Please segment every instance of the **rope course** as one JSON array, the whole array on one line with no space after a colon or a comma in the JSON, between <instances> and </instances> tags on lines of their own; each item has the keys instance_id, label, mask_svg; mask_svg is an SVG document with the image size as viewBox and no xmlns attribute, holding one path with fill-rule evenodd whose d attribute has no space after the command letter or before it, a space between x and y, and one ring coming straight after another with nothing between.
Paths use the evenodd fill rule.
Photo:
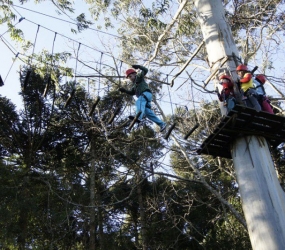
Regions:
<instances>
[{"instance_id":1,"label":"rope course","mask_svg":"<svg viewBox=\"0 0 285 250\"><path fill-rule=\"evenodd\" d=\"M102 59L103 55L107 55L110 56L109 54L95 49L84 44L82 45L88 48L101 53L101 58L99 63L100 67L100 71L98 76L90 75L88 77L88 84L89 82L89 77L98 77L99 80L98 97L99 93L102 89L100 85L101 83L101 78L114 78L118 77L120 79L123 77L119 76L104 76L101 71ZM38 30L40 26L41 27L60 36L62 36L66 38L75 42L78 42L70 38L65 36L59 33L52 31L52 30L42 26L39 24L37 24ZM91 116L93 112L94 112L95 108L98 103L100 99L100 96L94 102L90 111ZM74 91L72 91L68 99L65 104L65 107L69 104L71 99L74 94ZM110 118L109 122L111 124L118 112L119 108L114 112L114 113L112 117ZM44 94L45 97L51 80L51 79L49 77ZM167 81L167 83L154 79L152 79L163 84L171 85ZM77 70L75 70L75 78L79 77L83 77L84 76L77 75ZM35 24L34 22L27 19L24 19L28 22ZM77 52L76 67L77 69L78 58L78 54ZM124 61L120 60L120 69L122 66L123 62ZM176 125L172 125L170 131L175 128L173 127ZM50 66L53 67L53 62L51 62ZM30 75L27 75L26 79L28 79ZM79 43L79 48L81 44L82 43ZM108 86L108 92L109 90L109 84ZM29 55L28 58L30 58Z\"/></svg>"},{"instance_id":2,"label":"rope course","mask_svg":"<svg viewBox=\"0 0 285 250\"><path fill-rule=\"evenodd\" d=\"M19 52L15 52L10 48L12 47L7 40L3 37L10 29L8 29L3 33L2 33L0 37L2 41L15 56L15 60L14 58L11 66L12 67L10 67L6 76L4 79L4 82L3 80L1 76L0 74L0 87L3 86L4 86L6 80L9 75L10 72L15 62L19 55ZM14 26L18 25L22 20L23 20L25 19L21 17L19 20Z\"/></svg>"},{"instance_id":3,"label":"rope course","mask_svg":"<svg viewBox=\"0 0 285 250\"><path fill-rule=\"evenodd\" d=\"M33 57L35 49L35 47L36 43L39 30L40 26L41 25L38 25L36 35L35 34L35 39L34 41L32 55L29 57L28 62L28 70L24 80L23 89L25 90L30 78L30 76L32 72L31 67ZM44 95L45 97L45 94Z\"/></svg>"},{"instance_id":4,"label":"rope course","mask_svg":"<svg viewBox=\"0 0 285 250\"><path fill-rule=\"evenodd\" d=\"M15 62L19 55L19 51L15 56L15 59L13 59L12 65L11 65L7 74L3 82L3 86L9 74L10 73L13 66Z\"/></svg>"},{"instance_id":5,"label":"rope course","mask_svg":"<svg viewBox=\"0 0 285 250\"><path fill-rule=\"evenodd\" d=\"M33 48L32 56L33 56L35 51L35 47L40 27L54 33L54 38L52 46L51 61L49 65L47 62L47 67L50 66L50 70L52 70L54 65L54 49L57 35L65 38L78 44L78 50L77 48L75 67L73 79L88 77L88 94L89 92L89 84L90 78L96 78L98 85L98 95L95 99L88 113L88 117L92 117L96 108L98 105L101 99L100 95L102 90L104 90L101 85L102 78L111 79L119 79L119 85L121 84L121 80L125 76L105 76L102 72L102 61L104 56L109 56L120 62L118 63L120 69L119 71L120 75L122 72L121 70L124 62L121 59L115 58L109 53L100 51L66 36L51 30L33 22L29 20L25 19L26 21L37 25L37 31ZM85 76L77 71L79 60L79 51L81 46L96 52L100 53L100 58L98 55L99 60L96 64L99 68L98 75L94 75L89 74ZM153 79L146 77L146 79L150 79L162 84L165 84L168 90L169 100L170 105L171 103L172 118L174 118L174 114L173 105L185 106L185 105L174 103L171 96L169 86L174 86L174 80L178 78L181 79L180 75L183 71L189 64L194 57L198 52L203 45L202 42L193 54L187 61L179 72L173 76L170 84L168 81L168 77L171 76L167 74L166 77L167 81L160 81L156 79ZM212 78L213 74L204 82L204 86L201 86L192 79L191 90L192 100L194 109L195 119L195 125L183 136L186 141L194 132L199 126L197 115L194 103L194 92L193 94L194 85L205 89L208 83ZM218 148L218 152L224 152L212 142L219 143L219 140L216 142L213 140L217 138L210 138L210 140L206 142L198 153L208 153L208 149L213 146L213 154L217 156L216 148ZM67 108L70 104L73 97L75 96L76 92L75 88L73 88L66 101L63 108ZM117 115L119 115L121 108L117 107L114 112L109 118L106 123L108 125L112 123ZM175 129L176 123L174 120L172 124L166 133L163 139L167 140L174 129ZM131 130L139 117L141 113L138 113L129 126L128 129ZM45 97L48 91L51 81L51 76L50 74L48 80L43 96ZM27 85L30 77L30 74L28 70L24 83L24 90ZM16 59L21 55L18 51L14 60L4 81L6 80ZM27 56L28 59L27 64L31 66L33 57L28 56ZM223 64L229 59L224 59L221 63ZM2 33L1 38L3 42L3 34ZM209 94L210 93L205 90L205 93ZM228 138L232 138L231 133ZM116 36L118 39L123 39L117 36ZM107 89L109 93L109 84ZM168 101L161 101L166 103ZM125 123L121 126L123 126L127 123ZM187 105L186 107L188 112ZM115 129L111 129L112 131Z\"/></svg>"},{"instance_id":6,"label":"rope course","mask_svg":"<svg viewBox=\"0 0 285 250\"><path fill-rule=\"evenodd\" d=\"M185 140L187 140L190 135L199 127L198 118L197 119L196 109L194 103L193 87L193 84L191 84L191 92L193 104L193 107L195 116L195 120L196 124L194 126L184 137ZM188 108L186 107L187 108L187 112L188 112Z\"/></svg>"},{"instance_id":7,"label":"rope course","mask_svg":"<svg viewBox=\"0 0 285 250\"><path fill-rule=\"evenodd\" d=\"M75 77L75 76L77 72L77 68L78 60L79 52L81 44L82 43L78 43L78 47L76 55L76 61L74 73L74 79Z\"/></svg>"},{"instance_id":8,"label":"rope course","mask_svg":"<svg viewBox=\"0 0 285 250\"><path fill-rule=\"evenodd\" d=\"M80 43L79 42L71 38L53 30L46 27L37 23L33 22L33 21L26 18L22 17L22 20L24 20L38 26L41 26L41 28L45 29L53 33L57 33L57 35L67 39L68 40L76 43ZM107 55L121 62L123 62L123 60L116 58L108 52L104 52L100 50L96 49L85 44L81 43L81 45L85 47L94 51L99 52L105 55ZM99 76L93 75L75 75L75 77L105 77L115 78L117 77L122 78L125 76L109 76L97 75ZM33 12L40 14L63 21L76 25L76 23L74 23L61 19L44 14L39 12L33 11ZM172 85L171 84L167 82L163 82L156 79L153 79L146 77L147 79L154 80L163 84L170 85ZM116 38L125 39L115 35L106 32L102 32L108 35L116 37ZM26 8L15 5L14 6L25 9L31 11L32 11ZM90 29L100 32L100 31L95 29L89 28ZM181 77L178 78L182 78L186 79L187 78ZM27 56L28 58L30 57L28 56Z\"/></svg>"},{"instance_id":9,"label":"rope course","mask_svg":"<svg viewBox=\"0 0 285 250\"><path fill-rule=\"evenodd\" d=\"M33 47L32 55L27 56L18 52L16 54L13 52L16 56L13 62L21 55L27 57L27 65L31 68L34 52L35 54L35 47L40 27L54 33L51 55L51 61L46 63L47 69L49 66L50 70L48 80L43 95L45 98L51 83L51 74L55 63L54 58L54 50L57 36L60 36L79 45L77 47L75 66L73 78L76 83L76 78L87 78L88 84L88 93L89 91L89 84L90 78L97 78L98 84L98 95L95 99L88 113L88 117L92 117L97 106L101 99L100 95L102 90L110 91L109 86L105 87L101 87L101 79L104 78L111 81L117 78L120 86L121 80L125 76L107 76L102 73L102 61L104 56L109 56L116 61L119 61L119 71L117 67L117 72L121 73L123 63L127 63L120 59L115 57L110 52L104 52L77 41L71 38L43 26L23 17L22 16L17 24L24 20L27 22L37 26L37 30ZM203 41L197 48L178 73L174 75L170 84L167 78L171 75L166 74L166 82L146 77L146 78L165 85L167 86L169 98L169 102L171 106L172 118L174 120L174 115L173 104L183 106L185 107L185 105L172 102L169 86L174 86L174 80L178 78L187 80L189 79L192 81L191 88L192 99L195 117L195 126L189 130L187 134L185 134L184 139L187 140L190 135L200 126L198 121L194 103L193 85L195 85L202 89L207 93L216 94L212 91L207 91L205 88L217 71L214 71L207 79L204 83L204 86L199 85L190 75L188 79L180 76L180 75L193 59L202 47L204 43ZM82 46L95 52L100 53L99 61L95 62L96 66L99 66L98 74L93 74L84 75L78 72L77 71L79 61L79 51ZM73 88L63 107L67 108L75 94L76 90ZM163 139L167 140L177 123L173 120L172 124L166 133ZM110 117L107 122L107 124L111 124L120 111L120 107L118 107ZM28 83L32 71L28 70L24 82L24 90ZM138 113L129 126L129 130L131 130L141 113ZM48 17L58 19L56 20L67 22L68 21L50 16L42 13L36 12L37 13ZM221 58L221 66L225 64L230 57ZM4 38L3 36L7 31L0 36L0 38L11 51L11 46L4 42ZM103 33L122 39L121 37L103 32ZM3 83L3 85L11 70L13 63L8 73ZM16 7L28 10L29 9L15 5L13 6ZM86 67L93 68L89 63ZM76 25L76 23L68 22L70 23ZM92 69L96 72L95 68ZM116 62L114 66L117 66ZM112 66L108 65L106 66L110 67ZM0 81L0 87L1 85L1 79ZM102 32L97 30L95 31Z\"/></svg>"},{"instance_id":10,"label":"rope course","mask_svg":"<svg viewBox=\"0 0 285 250\"><path fill-rule=\"evenodd\" d=\"M51 84L51 75L53 68L54 63L53 60L54 62L53 58L54 52L54 47L57 34L57 31L56 33L55 31L54 36L52 47L51 60L50 67L50 71L48 76L48 80L43 94L43 97L46 97L46 95Z\"/></svg>"},{"instance_id":11,"label":"rope course","mask_svg":"<svg viewBox=\"0 0 285 250\"><path fill-rule=\"evenodd\" d=\"M100 96L97 96L94 102L88 115L89 115L90 118L92 116L94 112L96 107L98 104L100 100Z\"/></svg>"},{"instance_id":12,"label":"rope course","mask_svg":"<svg viewBox=\"0 0 285 250\"><path fill-rule=\"evenodd\" d=\"M74 89L73 88L67 99L64 105L64 108L66 108L70 103L74 95L76 90Z\"/></svg>"},{"instance_id":13,"label":"rope course","mask_svg":"<svg viewBox=\"0 0 285 250\"><path fill-rule=\"evenodd\" d=\"M93 103L88 113L88 119L91 120L95 128L95 123L92 118L95 110L101 99L102 91L107 90L109 94L109 84L106 88L101 86L103 78L112 81L117 78L119 82L118 85L121 86L121 80L125 76L105 76L102 72L102 60L105 55L109 56L119 61L118 65L120 65L117 71L120 75L124 61L114 57L109 53L97 50L61 34L36 24L37 25L37 31L33 47L33 51L31 56L27 56L20 53L19 52L15 53L10 49L9 45L5 45L13 52L15 58L11 67L3 83L1 76L0 77L0 85L5 82L16 59L22 55L28 58L27 65L31 67L37 39L40 27L54 33L54 37L52 46L51 59L50 63L46 62L46 66L50 68L50 72L43 96L46 97L51 81L51 73L55 64L54 57L54 49L57 35L65 38L78 44L78 50L77 48L75 67L73 79L76 84L76 78L87 78L88 84L88 95L89 93L89 88L90 78L96 78L98 85L98 94ZM81 46L100 53L99 61L94 63L99 67L99 71L97 75L84 75L77 71L78 65L80 61L79 58L79 53ZM168 90L169 101L162 101L162 102L171 104L172 120L173 118L172 124L164 136L164 140L168 140L172 132L175 128L177 124L174 120L174 114L173 105L186 107L187 112L189 113L187 106L173 102L172 99L169 86L174 86L174 80L178 78L182 79L180 75L203 45L202 42L190 59L186 63L182 69L178 73L174 75L170 84L167 79L170 75L166 74L166 81L161 81L147 77L145 77L158 83L165 84ZM222 145L222 151L220 147L220 137L225 140L223 134L219 132L205 141L201 148L190 154L194 156L202 154L206 154L216 156L220 154L230 147L228 143L229 139ZM184 135L183 139L187 140L200 125L197 116L195 105L193 89L199 90L203 89L203 92L209 94L216 94L205 89L208 83L213 76L212 74L204 83L204 86L199 85L192 77L186 78L191 80L191 91L195 120L195 125ZM121 107L116 107L114 111L107 120L105 120L103 125L105 130L107 130L106 125L112 124L116 116L120 115ZM64 109L68 108L72 100L76 94L76 89L73 88L64 105ZM122 128L124 129L129 122L128 121L115 128L108 127L108 132L112 133L114 131ZM141 113L139 112L134 118L128 128L130 130L132 129ZM24 90L27 85L32 71L28 70L24 82ZM230 134L228 131L221 131L226 134L227 138L234 138L235 133ZM150 169L151 175L154 176L153 165L151 161ZM229 151L227 154L222 156L230 157ZM35 25L35 23L26 19L25 20ZM3 33L0 38L4 42ZM166 166L162 161L161 166ZM222 63L222 64L226 62L226 58ZM100 116L101 122L103 120ZM101 134L103 134L102 130L101 128ZM106 136L108 140L108 134ZM65 198L61 197L59 198L63 199ZM194 87L195 84L197 88ZM69 200L67 202L71 203Z\"/></svg>"},{"instance_id":14,"label":"rope course","mask_svg":"<svg viewBox=\"0 0 285 250\"><path fill-rule=\"evenodd\" d=\"M94 111L100 100L100 98L99 93L102 88L101 85L101 78L104 77L101 73L102 59L102 58L104 54L102 51L100 51L101 55L99 65L100 63L100 69L98 77L99 81L98 86L99 84L98 91L98 97L95 99L93 104L89 112L89 117L93 116ZM172 116L174 115L173 104L183 106L182 104L174 103L172 101L170 93L168 79L168 74L167 76L167 80L166 84L168 85L168 93L172 111ZM168 130L164 137L167 141L172 131L175 128L176 124L174 122ZM69 104L70 104L71 100L75 94L75 88L69 95L69 96L64 106L65 109ZM113 121L115 117L119 113L119 109L118 107L108 121L107 124L111 124ZM59 34L55 32L55 36L53 42L52 54L52 58L53 58L54 46L56 35L58 35ZM136 121L136 118L135 118L131 124L130 124L128 129L131 130ZM73 77L76 77L77 67L77 63L76 61L75 72L75 76ZM82 43L77 43L79 44L78 48L78 52ZM50 66L52 67L53 65L53 61L51 61ZM78 53L77 54L76 60L78 60ZM121 68L122 66L123 61L119 61L121 62ZM136 117L139 117L139 113ZM119 77L119 79L121 78L123 77ZM39 24L38 27L40 27Z\"/></svg>"},{"instance_id":15,"label":"rope course","mask_svg":"<svg viewBox=\"0 0 285 250\"><path fill-rule=\"evenodd\" d=\"M77 25L77 23L68 21L60 18L49 15L23 7L24 6L20 6L13 4L10 6L21 16L21 14L14 8L20 8L34 13L48 17L59 21L68 23L73 25ZM99 32L115 37L119 39L125 39L125 38L112 34L96 29L89 27L86 28L92 30ZM197 53L201 48L203 46L203 42L202 42L193 53L191 57L185 64L185 65L189 63L191 60ZM18 23L25 19L25 20L34 24L36 23L34 22L29 20L24 17L21 17L19 21ZM181 74L181 70L179 73L174 76L172 80L170 85L173 85L174 81L174 80L177 76ZM205 82L204 80L204 88L208 83L212 75L210 77L209 76ZM232 57L236 60L238 60L237 56L233 54L233 55L229 56ZM86 45L83 45L90 49L98 51L98 50L95 49ZM69 40L74 40L70 38L63 35L61 35ZM227 62L228 58L224 58L224 60L222 61L222 65L226 60ZM50 31L55 32L45 27L44 28ZM78 77L84 77L82 76L75 76ZM103 52L101 51L101 53L105 53ZM7 32L6 30L5 34ZM162 83L165 84L167 83Z\"/></svg>"},{"instance_id":16,"label":"rope course","mask_svg":"<svg viewBox=\"0 0 285 250\"><path fill-rule=\"evenodd\" d=\"M138 119L142 112L140 110L133 119L131 123L128 128L130 131L134 125L138 120Z\"/></svg>"},{"instance_id":17,"label":"rope course","mask_svg":"<svg viewBox=\"0 0 285 250\"><path fill-rule=\"evenodd\" d=\"M71 24L75 25L76 27L77 25L78 24L70 21L69 21L56 17L43 13L26 8L22 6L18 6L18 5L13 4L10 6L12 6L26 10L34 13L38 14L54 19ZM90 27L86 28L88 29L111 36L121 39L126 39L119 36L106 32L96 29ZM20 14L17 10L16 11L14 7L13 9L20 15Z\"/></svg>"},{"instance_id":18,"label":"rope course","mask_svg":"<svg viewBox=\"0 0 285 250\"><path fill-rule=\"evenodd\" d=\"M33 48L32 56L27 56L18 52L12 54L16 55L15 59L4 81L4 83L9 74L14 63L17 58L22 55L28 58L27 63L29 67L32 65L33 56L35 51L35 47L40 27L54 33L51 56L51 61L46 63L47 68L50 68L50 72L43 96L46 97L51 81L51 72L54 66L54 51L56 39L57 36L61 36L71 41L75 42L78 46L75 60L75 66L73 78L74 82L76 83L77 78L87 78L88 86L88 95L89 91L90 78L96 78L98 85L98 93L93 102L88 114L88 118L95 124L92 118L97 107L101 99L102 91L109 92L109 84L106 88L102 86L102 78L112 81L117 79L119 81L118 85L121 86L121 80L125 76L108 76L103 74L102 71L103 60L104 56L109 56L119 61L119 69L116 70L120 75L122 72L122 67L125 62L120 59L114 57L109 53L100 51L61 34L39 25L29 20L25 19L26 21L37 25L37 31ZM175 128L177 124L174 120L174 114L173 105L184 107L189 115L189 111L186 105L173 102L169 86L172 87L174 84L174 80L178 78L183 79L191 79L191 92L195 122L195 125L184 135L183 139L187 140L200 125L198 119L195 104L200 102L194 102L194 89L201 91L198 88L204 89L203 93L211 94L215 94L214 92L210 92L205 89L208 83L213 76L212 74L204 83L204 86L199 85L191 76L188 78L181 77L180 75L203 45L203 43L201 43L192 56L178 73L174 75L170 84L168 81L169 74L166 74L166 82L146 77L146 79L152 80L158 83L165 84L167 88L168 92L169 101L163 100L160 102L169 103L171 107L172 117L171 126L164 135L164 139L168 140L172 132ZM93 74L84 75L77 71L78 65L80 63L79 56L79 50L84 47L100 53L100 57L98 56L99 59L96 63L96 67L100 66L98 74ZM215 137L210 137L208 141L207 139L199 150L190 155L210 154L208 155L219 156L224 150L229 148L229 141L235 134L233 131L231 135L228 131L223 131L229 139L222 145L222 150L218 147L221 140L217 140L224 135L219 131ZM139 112L129 125L129 121L126 122L116 128L110 128L111 133L116 129L125 128L128 123L128 129L131 130L142 112ZM107 120L103 123L108 125L112 124L116 116L120 115L121 107L116 107L114 111ZM76 94L76 89L73 87L64 105L64 109L68 108L72 100ZM31 72L26 75L24 83L24 90L28 83ZM151 161L150 169L151 175L154 176L153 164ZM75 204L78 206L82 206L82 204L73 203L69 200L66 201L69 203ZM164 167L170 167L162 162L159 163ZM66 200L65 198L56 193L61 199ZM227 157L231 157L228 151L226 155ZM245 124L247 120L242 117ZM0 87L2 79L0 75ZM3 42L2 34L0 38ZM60 19L56 18L61 21L66 21ZM285 136L284 131L281 133ZM229 125L228 129L232 129ZM210 147L212 151L208 151ZM91 206L85 206L83 207L93 207ZM15 5L16 7L23 8ZM123 39L117 36L115 36L118 38ZM194 85L198 87L197 89ZM224 157L225 155L220 155ZM100 207L99 205L95 207Z\"/></svg>"},{"instance_id":19,"label":"rope course","mask_svg":"<svg viewBox=\"0 0 285 250\"><path fill-rule=\"evenodd\" d=\"M100 60L99 67L99 74L98 89L98 97L100 93L99 92L101 84L101 71L102 61L103 53L101 52Z\"/></svg>"},{"instance_id":20,"label":"rope course","mask_svg":"<svg viewBox=\"0 0 285 250\"><path fill-rule=\"evenodd\" d=\"M76 90L74 85L73 88L64 106L65 109L69 104L70 104L71 100L72 99L74 95ZM79 52L81 44L80 42L78 45L78 47L76 55L76 61L75 65L74 74L75 75L77 71L77 65ZM75 80L75 77L74 78Z\"/></svg>"},{"instance_id":21,"label":"rope course","mask_svg":"<svg viewBox=\"0 0 285 250\"><path fill-rule=\"evenodd\" d=\"M165 140L168 140L169 137L174 128L175 128L176 124L174 120L172 122L172 124L166 133L164 137ZM173 120L174 118L174 114L172 102L170 93L169 86L167 86L168 88L169 99L170 101L172 113L172 118ZM168 74L167 76L167 83L168 81Z\"/></svg>"}]
</instances>

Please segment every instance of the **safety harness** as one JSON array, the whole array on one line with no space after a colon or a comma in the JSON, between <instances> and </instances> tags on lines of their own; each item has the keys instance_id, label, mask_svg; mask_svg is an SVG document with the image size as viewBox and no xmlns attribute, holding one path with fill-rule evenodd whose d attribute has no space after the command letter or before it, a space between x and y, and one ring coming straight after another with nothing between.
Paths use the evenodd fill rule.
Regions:
<instances>
[{"instance_id":1,"label":"safety harness","mask_svg":"<svg viewBox=\"0 0 285 250\"><path fill-rule=\"evenodd\" d=\"M147 102L146 104L146 108L147 108L151 109L151 105L149 100L148 99L144 94L145 93L140 94L144 97ZM151 94L151 91L147 90L144 92L150 92Z\"/></svg>"}]
</instances>

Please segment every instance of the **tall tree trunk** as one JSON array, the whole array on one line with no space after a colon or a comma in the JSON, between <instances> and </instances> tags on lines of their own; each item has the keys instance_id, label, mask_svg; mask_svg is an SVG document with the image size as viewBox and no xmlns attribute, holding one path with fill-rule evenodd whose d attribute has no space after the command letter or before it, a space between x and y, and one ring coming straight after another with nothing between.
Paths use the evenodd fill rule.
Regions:
<instances>
[{"instance_id":1,"label":"tall tree trunk","mask_svg":"<svg viewBox=\"0 0 285 250\"><path fill-rule=\"evenodd\" d=\"M28 224L27 217L27 212L26 210L21 208L21 210L19 216L19 227L21 231L20 232L18 236L17 241L19 249L19 250L23 250L26 249L26 245L27 229L27 222Z\"/></svg>"},{"instance_id":2,"label":"tall tree trunk","mask_svg":"<svg viewBox=\"0 0 285 250\"><path fill-rule=\"evenodd\" d=\"M96 206L95 195L96 186L95 179L95 170L96 166L95 159L95 150L93 140L91 143L91 150L92 156L90 174L90 206L91 204L90 213L90 236L89 249L92 250L96 250L96 217L95 204Z\"/></svg>"},{"instance_id":3,"label":"tall tree trunk","mask_svg":"<svg viewBox=\"0 0 285 250\"><path fill-rule=\"evenodd\" d=\"M141 173L139 169L138 171L136 171L137 192L138 196L139 206L140 217L141 227L142 248L143 250L147 250L148 249L147 230L147 226L145 213L145 209L143 200L142 187L142 181L143 175L142 177Z\"/></svg>"},{"instance_id":4,"label":"tall tree trunk","mask_svg":"<svg viewBox=\"0 0 285 250\"><path fill-rule=\"evenodd\" d=\"M97 221L99 233L98 231L100 249L102 250L106 249L105 244L104 236L104 232L103 227L104 229L103 216L103 210L100 206L102 203L102 196L101 194L102 186L100 178L99 179L98 174L99 173L95 174L96 196L96 203L98 206L97 218L98 222Z\"/></svg>"},{"instance_id":5,"label":"tall tree trunk","mask_svg":"<svg viewBox=\"0 0 285 250\"><path fill-rule=\"evenodd\" d=\"M18 224L20 231L17 240L19 250L23 250L26 249L26 241L28 230L28 215L30 211L27 211L27 201L31 200L30 199L30 196L28 188L24 185L28 185L27 183L29 182L28 178L23 177L25 178L23 189L20 196L22 200L21 201L22 207L20 207L20 210Z\"/></svg>"},{"instance_id":6,"label":"tall tree trunk","mask_svg":"<svg viewBox=\"0 0 285 250\"><path fill-rule=\"evenodd\" d=\"M237 138L232 145L232 156L239 185L244 212L248 227L250 239L253 249L264 250L285 249L285 224L284 193L281 189L276 174L271 156L265 139L261 137L249 136ZM224 65L225 69L229 72L235 72L236 66L232 54L239 56L233 39L230 28L226 21L224 11L221 0L194 0L206 46L211 72L215 72L220 66L220 61L227 56L228 59ZM236 74L234 73L232 78L236 79Z\"/></svg>"},{"instance_id":7,"label":"tall tree trunk","mask_svg":"<svg viewBox=\"0 0 285 250\"><path fill-rule=\"evenodd\" d=\"M242 201L242 205L245 216L247 222L249 235L252 243L253 249L285 249L285 198L284 193L279 183L273 164L266 140L262 137L250 136L238 138L237 139L233 147L232 154L236 156L233 158L235 169L239 184Z\"/></svg>"}]
</instances>

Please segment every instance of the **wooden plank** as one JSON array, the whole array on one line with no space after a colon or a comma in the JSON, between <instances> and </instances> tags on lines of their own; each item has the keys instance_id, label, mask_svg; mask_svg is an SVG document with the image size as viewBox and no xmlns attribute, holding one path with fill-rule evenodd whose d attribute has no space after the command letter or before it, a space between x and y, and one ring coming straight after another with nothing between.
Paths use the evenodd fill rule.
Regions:
<instances>
[{"instance_id":1,"label":"wooden plank","mask_svg":"<svg viewBox=\"0 0 285 250\"><path fill-rule=\"evenodd\" d=\"M242 110L244 112L238 111L239 118L242 119L248 119L248 117L253 116L254 116L255 121L258 122L265 124L269 124L272 123L277 124L281 124L284 128L285 124L285 117L279 116L265 112L262 111L258 112L249 108L245 109L244 107ZM237 112L234 109L233 114ZM246 111L251 111L249 112ZM273 124L272 126L274 126Z\"/></svg>"},{"instance_id":2,"label":"wooden plank","mask_svg":"<svg viewBox=\"0 0 285 250\"><path fill-rule=\"evenodd\" d=\"M210 142L215 136L215 134L211 134L210 138L209 136L207 141L207 138L204 143L206 144L210 143ZM217 133L219 133L222 129L222 128L228 124L231 120L232 119L228 119L226 123L225 122L221 128L220 127Z\"/></svg>"},{"instance_id":3,"label":"wooden plank","mask_svg":"<svg viewBox=\"0 0 285 250\"><path fill-rule=\"evenodd\" d=\"M215 147L209 146L203 149L204 150L199 150L199 152L197 151L199 154L203 154L210 155L217 157L217 156L227 158L231 159L229 158L231 158L231 154L229 150L225 151L224 148L220 147Z\"/></svg>"},{"instance_id":4,"label":"wooden plank","mask_svg":"<svg viewBox=\"0 0 285 250\"><path fill-rule=\"evenodd\" d=\"M259 117L255 117L254 119L249 119L249 117L240 117L236 118L235 127L238 128L242 128L246 126L248 128L266 130L264 131L275 130L284 130L284 125L285 121L284 119L284 123L267 120L264 119Z\"/></svg>"},{"instance_id":5,"label":"wooden plank","mask_svg":"<svg viewBox=\"0 0 285 250\"><path fill-rule=\"evenodd\" d=\"M215 139L213 140L215 141L210 142L212 143L208 145L212 145L224 147L226 143L227 145L228 142L223 141Z\"/></svg>"},{"instance_id":6,"label":"wooden plank","mask_svg":"<svg viewBox=\"0 0 285 250\"><path fill-rule=\"evenodd\" d=\"M283 122L285 122L285 120L283 121L275 121L266 119L262 117L256 116L251 116L247 114L239 114L237 120L237 121L241 121L248 124L253 123L257 123L266 126L268 126L273 127L271 126L278 127L282 127Z\"/></svg>"},{"instance_id":7,"label":"wooden plank","mask_svg":"<svg viewBox=\"0 0 285 250\"><path fill-rule=\"evenodd\" d=\"M209 135L197 151L198 153L202 154L206 154L214 156L218 156L227 158L231 158L230 147L231 142L239 135L252 135L261 136L267 139L270 145L275 147L285 141L285 117L278 116L264 112L258 112L254 109L238 105L226 116L222 120L217 126L213 133Z\"/></svg>"},{"instance_id":8,"label":"wooden plank","mask_svg":"<svg viewBox=\"0 0 285 250\"><path fill-rule=\"evenodd\" d=\"M271 114L267 112L262 111L258 112L255 110L251 108L239 105L236 105L232 111L235 112L239 112L246 113L251 115L255 115L261 116L269 120L274 121L280 121L280 119L281 117L281 120L285 120L285 117L280 116L273 114Z\"/></svg>"},{"instance_id":9,"label":"wooden plank","mask_svg":"<svg viewBox=\"0 0 285 250\"><path fill-rule=\"evenodd\" d=\"M284 137L279 133L265 133L262 131L251 131L244 129L239 131L242 132L240 133L247 135L251 135L262 136L268 139L270 139L280 141L284 141ZM225 127L224 131L228 130ZM283 137L283 139L281 138Z\"/></svg>"}]
</instances>

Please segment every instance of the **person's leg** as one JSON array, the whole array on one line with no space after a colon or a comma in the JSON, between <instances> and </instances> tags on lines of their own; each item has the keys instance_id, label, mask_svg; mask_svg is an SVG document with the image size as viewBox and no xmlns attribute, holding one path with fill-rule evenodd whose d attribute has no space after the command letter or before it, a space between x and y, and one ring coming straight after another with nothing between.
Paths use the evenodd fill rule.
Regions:
<instances>
[{"instance_id":1,"label":"person's leg","mask_svg":"<svg viewBox=\"0 0 285 250\"><path fill-rule=\"evenodd\" d=\"M261 112L261 107L259 103L257 97L258 99L258 96L255 90L254 89L250 89L246 92L248 92L248 98L252 105L255 110L259 112L260 110Z\"/></svg>"},{"instance_id":2,"label":"person's leg","mask_svg":"<svg viewBox=\"0 0 285 250\"><path fill-rule=\"evenodd\" d=\"M253 108L257 111L261 111L261 107L258 101L256 92L255 90L250 88L250 89L247 90L245 94L247 98L247 102L246 103L248 107Z\"/></svg>"},{"instance_id":3,"label":"person's leg","mask_svg":"<svg viewBox=\"0 0 285 250\"><path fill-rule=\"evenodd\" d=\"M269 99L266 97L264 97L262 103L262 107L263 111L273 114L274 114L272 107L271 107Z\"/></svg>"},{"instance_id":4,"label":"person's leg","mask_svg":"<svg viewBox=\"0 0 285 250\"><path fill-rule=\"evenodd\" d=\"M235 98L231 96L231 97L228 98L227 103L227 112L229 112L235 107L236 103Z\"/></svg>"},{"instance_id":5,"label":"person's leg","mask_svg":"<svg viewBox=\"0 0 285 250\"><path fill-rule=\"evenodd\" d=\"M145 110L145 114L147 118L155 123L159 126L160 126L160 127L164 125L164 122L157 117L151 109L146 108Z\"/></svg>"},{"instance_id":6,"label":"person's leg","mask_svg":"<svg viewBox=\"0 0 285 250\"><path fill-rule=\"evenodd\" d=\"M165 127L166 124L156 116L152 110L148 108L145 108L145 114L147 118L155 123L161 128ZM144 92L144 94L150 103L152 100L152 94L149 92Z\"/></svg>"},{"instance_id":7,"label":"person's leg","mask_svg":"<svg viewBox=\"0 0 285 250\"><path fill-rule=\"evenodd\" d=\"M137 114L140 110L142 112L138 119L141 120L142 120L143 116L144 118L145 112L145 107L147 102L143 96L141 96L137 99L136 104L136 112Z\"/></svg>"},{"instance_id":8,"label":"person's leg","mask_svg":"<svg viewBox=\"0 0 285 250\"><path fill-rule=\"evenodd\" d=\"M254 95L249 95L248 98L250 104L249 105L257 111L259 111L257 112L261 111L261 107L257 99Z\"/></svg>"}]
</instances>

